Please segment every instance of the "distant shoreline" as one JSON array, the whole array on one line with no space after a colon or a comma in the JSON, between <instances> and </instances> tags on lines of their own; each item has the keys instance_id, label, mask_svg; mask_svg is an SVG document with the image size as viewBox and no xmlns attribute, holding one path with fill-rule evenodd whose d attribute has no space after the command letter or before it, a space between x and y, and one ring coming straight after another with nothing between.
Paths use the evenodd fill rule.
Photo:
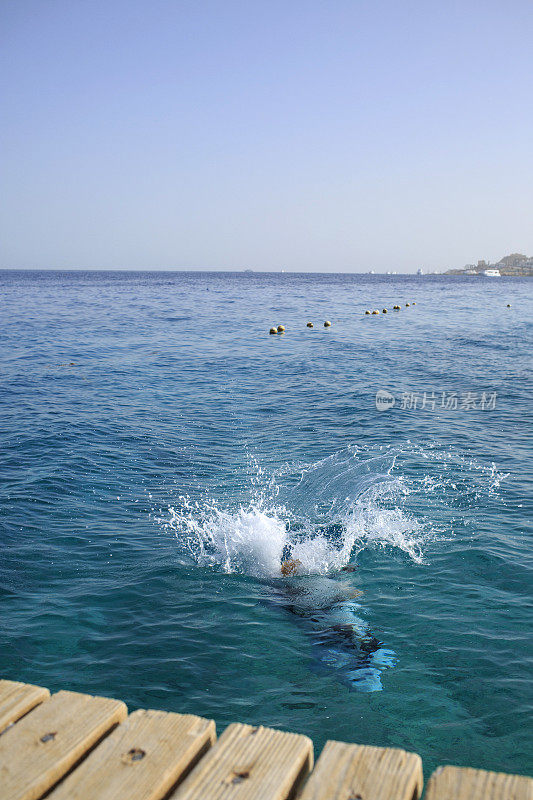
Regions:
<instances>
[{"instance_id":1,"label":"distant shoreline","mask_svg":"<svg viewBox=\"0 0 533 800\"><path fill-rule=\"evenodd\" d=\"M463 268L457 269L451 269L442 274L453 276L476 277L476 276L489 277L498 277L498 275L487 275L487 271L498 272L499 276L512 277L533 277L533 258L521 253L512 253L502 258L496 263L491 263L490 261L480 260L476 264L466 264Z\"/></svg>"},{"instance_id":2,"label":"distant shoreline","mask_svg":"<svg viewBox=\"0 0 533 800\"><path fill-rule=\"evenodd\" d=\"M297 275L330 276L348 275L363 277L371 279L376 278L436 278L475 277L484 278L483 272L475 273L468 273L461 269L453 269L442 272L433 271L424 273L412 272L397 272L393 274L387 272L349 271L316 271L284 270L283 274L279 270L271 269L264 269L244 270L240 268L227 269L205 268L111 268L101 267L84 268L54 267L50 268L36 267L0 267L0 274L13 273L75 274L89 273L94 274L141 274L145 273L156 274L165 274L230 275L250 278L265 275L276 275L293 276ZM493 265L500 270L501 277L512 277L525 278L533 277L533 267L526 270L511 270Z\"/></svg>"}]
</instances>

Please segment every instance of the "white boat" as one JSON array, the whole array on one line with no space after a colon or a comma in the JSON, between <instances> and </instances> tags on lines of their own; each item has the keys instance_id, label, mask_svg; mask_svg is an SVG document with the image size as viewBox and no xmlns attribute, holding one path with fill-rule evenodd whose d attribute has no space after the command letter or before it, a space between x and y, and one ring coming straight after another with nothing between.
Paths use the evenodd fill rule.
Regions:
<instances>
[{"instance_id":1,"label":"white boat","mask_svg":"<svg viewBox=\"0 0 533 800\"><path fill-rule=\"evenodd\" d=\"M481 273L486 277L501 277L501 273L500 273L499 269L486 269Z\"/></svg>"}]
</instances>

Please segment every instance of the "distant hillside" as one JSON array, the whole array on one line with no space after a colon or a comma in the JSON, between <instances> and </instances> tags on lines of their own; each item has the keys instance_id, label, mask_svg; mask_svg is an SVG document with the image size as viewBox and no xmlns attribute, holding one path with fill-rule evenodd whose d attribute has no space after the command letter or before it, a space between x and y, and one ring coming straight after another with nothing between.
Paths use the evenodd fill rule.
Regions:
<instances>
[{"instance_id":1,"label":"distant hillside","mask_svg":"<svg viewBox=\"0 0 533 800\"><path fill-rule=\"evenodd\" d=\"M523 254L514 253L509 255L502 258L498 263L507 266L513 266L521 262L526 262L531 259L527 256Z\"/></svg>"}]
</instances>

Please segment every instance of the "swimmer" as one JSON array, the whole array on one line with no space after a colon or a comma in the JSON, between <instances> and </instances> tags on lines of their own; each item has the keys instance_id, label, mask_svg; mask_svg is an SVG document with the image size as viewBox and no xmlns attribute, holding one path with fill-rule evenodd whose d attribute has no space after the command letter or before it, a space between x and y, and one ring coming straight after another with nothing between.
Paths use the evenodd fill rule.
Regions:
<instances>
[{"instance_id":1,"label":"swimmer","mask_svg":"<svg viewBox=\"0 0 533 800\"><path fill-rule=\"evenodd\" d=\"M364 692L373 692L382 690L381 673L396 663L395 653L385 647L371 632L366 622L360 615L361 606L356 600L362 593L347 582L333 577L311 575L303 582L287 582L283 591L283 607L302 621L313 643L317 665L335 673L340 681L352 689ZM303 575L302 562L296 558L288 558L281 562L280 572L285 577ZM348 573L355 572L355 564L347 564L338 571Z\"/></svg>"}]
</instances>

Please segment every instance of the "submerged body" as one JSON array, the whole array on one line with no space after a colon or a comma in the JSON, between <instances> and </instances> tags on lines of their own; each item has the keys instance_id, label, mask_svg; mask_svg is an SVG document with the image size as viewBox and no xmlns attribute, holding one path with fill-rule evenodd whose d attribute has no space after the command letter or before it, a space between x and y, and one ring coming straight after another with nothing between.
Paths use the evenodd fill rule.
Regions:
<instances>
[{"instance_id":1,"label":"submerged body","mask_svg":"<svg viewBox=\"0 0 533 800\"><path fill-rule=\"evenodd\" d=\"M362 594L347 581L337 578L312 575L298 577L284 584L282 606L300 619L310 633L314 647L314 655L317 666L335 672L341 682L358 691L371 692L383 690L381 678L382 671L395 665L396 659L394 652L383 647L381 642L372 634L366 622L360 615L362 606L357 599ZM290 559L282 564L282 575L289 576L298 574L298 563Z\"/></svg>"}]
</instances>

